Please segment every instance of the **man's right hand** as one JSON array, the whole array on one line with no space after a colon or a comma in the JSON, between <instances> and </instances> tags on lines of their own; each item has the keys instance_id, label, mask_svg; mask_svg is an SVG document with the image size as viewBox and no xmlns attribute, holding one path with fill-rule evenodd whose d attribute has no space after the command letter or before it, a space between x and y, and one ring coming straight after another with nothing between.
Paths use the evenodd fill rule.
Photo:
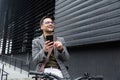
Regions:
<instances>
[{"instance_id":1,"label":"man's right hand","mask_svg":"<svg viewBox=\"0 0 120 80\"><path fill-rule=\"evenodd\" d=\"M46 41L45 41L43 50L47 53L51 53L54 47L54 42Z\"/></svg>"}]
</instances>

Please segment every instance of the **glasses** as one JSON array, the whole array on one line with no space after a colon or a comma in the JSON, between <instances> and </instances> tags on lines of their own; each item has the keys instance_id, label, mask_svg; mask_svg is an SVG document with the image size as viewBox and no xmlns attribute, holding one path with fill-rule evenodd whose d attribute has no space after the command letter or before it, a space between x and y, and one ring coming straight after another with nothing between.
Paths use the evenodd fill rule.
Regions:
<instances>
[{"instance_id":1,"label":"glasses","mask_svg":"<svg viewBox=\"0 0 120 80\"><path fill-rule=\"evenodd\" d=\"M50 23L54 25L54 22L47 21L47 22L44 23L46 24L50 24Z\"/></svg>"}]
</instances>

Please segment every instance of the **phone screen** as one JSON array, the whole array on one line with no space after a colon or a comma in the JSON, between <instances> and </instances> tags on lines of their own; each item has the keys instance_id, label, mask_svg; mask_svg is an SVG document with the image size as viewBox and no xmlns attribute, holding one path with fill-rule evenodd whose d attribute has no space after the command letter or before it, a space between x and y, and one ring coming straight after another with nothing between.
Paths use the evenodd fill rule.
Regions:
<instances>
[{"instance_id":1,"label":"phone screen","mask_svg":"<svg viewBox=\"0 0 120 80\"><path fill-rule=\"evenodd\" d=\"M53 41L53 35L49 35L47 36L46 37L47 42L48 40Z\"/></svg>"}]
</instances>

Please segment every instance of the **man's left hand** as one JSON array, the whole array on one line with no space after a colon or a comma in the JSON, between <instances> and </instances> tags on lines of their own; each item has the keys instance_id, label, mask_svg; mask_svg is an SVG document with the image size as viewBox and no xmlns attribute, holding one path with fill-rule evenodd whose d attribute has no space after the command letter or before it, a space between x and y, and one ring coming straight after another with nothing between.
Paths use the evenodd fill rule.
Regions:
<instances>
[{"instance_id":1,"label":"man's left hand","mask_svg":"<svg viewBox=\"0 0 120 80\"><path fill-rule=\"evenodd\" d=\"M63 50L63 46L61 42L59 41L55 41L54 44L55 46L58 50L59 51L61 52Z\"/></svg>"}]
</instances>

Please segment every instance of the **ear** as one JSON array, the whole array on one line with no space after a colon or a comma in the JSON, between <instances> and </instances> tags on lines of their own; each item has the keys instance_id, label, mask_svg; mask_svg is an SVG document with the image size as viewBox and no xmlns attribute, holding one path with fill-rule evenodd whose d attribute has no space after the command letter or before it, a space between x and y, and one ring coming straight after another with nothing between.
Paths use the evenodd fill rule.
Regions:
<instances>
[{"instance_id":1,"label":"ear","mask_svg":"<svg viewBox=\"0 0 120 80\"><path fill-rule=\"evenodd\" d=\"M40 26L41 30L43 30L43 26L41 24Z\"/></svg>"}]
</instances>

